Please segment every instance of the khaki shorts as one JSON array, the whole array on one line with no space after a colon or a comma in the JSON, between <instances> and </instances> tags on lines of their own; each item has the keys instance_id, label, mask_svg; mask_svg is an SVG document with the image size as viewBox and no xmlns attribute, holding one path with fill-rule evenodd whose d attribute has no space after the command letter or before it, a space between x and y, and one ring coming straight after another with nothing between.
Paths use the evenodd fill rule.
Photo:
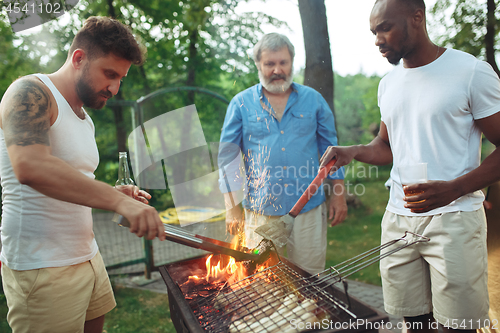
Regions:
<instances>
[{"instance_id":1,"label":"khaki shorts","mask_svg":"<svg viewBox=\"0 0 500 333\"><path fill-rule=\"evenodd\" d=\"M327 211L326 204L324 203L306 212L297 216L294 221L294 226L286 247L287 255L292 262L313 275L325 270L327 242ZM281 216L267 216L257 214L249 210L245 209L245 224L246 246L252 248L256 247L263 237L254 232L256 228L277 219ZM285 250L279 250L281 254Z\"/></svg>"},{"instance_id":2,"label":"khaki shorts","mask_svg":"<svg viewBox=\"0 0 500 333\"><path fill-rule=\"evenodd\" d=\"M489 303L488 299L487 282L486 220L484 209L471 212L455 212L419 217L402 216L386 211L382 223L382 243L402 237L406 230L428 237L431 241L412 245L381 260L380 265L386 312L400 316L416 316L433 312L435 319L441 324L457 329L477 329L487 324Z\"/></svg>"},{"instance_id":3,"label":"khaki shorts","mask_svg":"<svg viewBox=\"0 0 500 333\"><path fill-rule=\"evenodd\" d=\"M114 308L116 304L110 282L101 256L99 252L92 260L72 266L44 268L34 270L20 271L12 270L2 263L1 267L3 286L9 309L7 320L14 333L26 333L30 332L43 333L64 333L83 332L85 322L102 316Z\"/></svg>"}]
</instances>

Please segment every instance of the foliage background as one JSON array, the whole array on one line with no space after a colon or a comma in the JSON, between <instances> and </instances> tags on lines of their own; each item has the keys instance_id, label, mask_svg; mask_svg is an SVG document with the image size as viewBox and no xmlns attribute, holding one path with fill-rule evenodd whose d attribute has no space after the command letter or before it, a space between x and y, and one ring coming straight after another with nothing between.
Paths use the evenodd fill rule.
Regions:
<instances>
[{"instance_id":1,"label":"foliage background","mask_svg":"<svg viewBox=\"0 0 500 333\"><path fill-rule=\"evenodd\" d=\"M202 87L230 99L238 92L258 82L257 73L249 51L263 33L261 25L267 23L278 27L286 24L261 13L235 14L236 0L113 0L82 0L70 13L70 18L56 20L44 25L41 31L30 35L13 34L5 11L0 10L0 98L15 78L37 72L49 73L58 69L65 61L71 40L83 21L91 15L113 16L131 27L148 49L148 61L141 67L132 66L115 100L136 100L158 89L169 87L190 86ZM487 50L493 50L498 56L500 11L490 8L498 8L500 0L437 0L435 7L429 9L430 34L439 45L463 50L491 63L491 57L487 60ZM378 244L381 220L388 194L382 187L388 176L390 167L381 168L377 177L365 180L349 175L348 182L366 185L366 193L362 198L362 207L350 210L347 222L338 227L329 229L328 265L332 265ZM377 86L381 77L359 74L343 76L335 74L334 103L339 140L342 145L368 143L377 131L380 118L377 102ZM107 107L102 110L88 110L96 126L96 138L100 153L100 164L95 177L113 185L117 177L118 151L123 149L124 140L132 130L130 109ZM180 92L163 96L149 103L145 112L145 120L186 105L195 104L207 142L218 142L225 113L225 104L204 95L187 92ZM138 309L149 310L147 320L161 320L151 326L171 328L170 318L166 314L166 299L151 295L139 296L139 303L134 303L138 295L133 291L117 290L117 294L123 296L123 311L107 322L108 330L117 332L141 322L146 317L144 312L134 313ZM152 203L159 211L173 206L169 190L154 192ZM361 281L380 284L378 269L375 265L353 276ZM0 291L0 318L6 318L5 297ZM486 36L493 22L493 45L487 45ZM303 83L304 69L297 69L295 82ZM495 148L490 144L484 143L483 158ZM0 331L9 331L5 321L0 321ZM128 313L132 313L131 319L119 320ZM142 328L130 327L134 332Z\"/></svg>"},{"instance_id":2,"label":"foliage background","mask_svg":"<svg viewBox=\"0 0 500 333\"><path fill-rule=\"evenodd\" d=\"M0 95L4 93L10 83L18 77L36 72L49 73L56 71L65 61L71 41L85 19L93 15L113 16L131 27L147 48L147 61L142 67L132 66L115 100L135 100L161 88L187 86L200 87L214 92L230 100L236 93L257 83L258 79L255 66L251 57L251 48L263 34L261 26L266 23L279 27L287 25L263 13L248 13L241 15L235 14L236 0L228 1L199 0L191 1L154 1L132 0L124 1L82 0L69 13L69 18L55 20L43 25L41 31L30 35L12 34L5 11L0 12ZM376 88L379 78L360 75L344 77L335 75L335 106L340 143L347 144L371 140L370 134L366 132L372 122L364 117L372 113L373 122L377 122ZM131 108L108 106L101 110L87 110L95 123L97 142L100 154L100 163L95 177L112 185L116 181L118 151L126 149L125 142L132 129ZM144 121L186 105L195 104L207 142L218 142L226 108L225 104L209 96L186 91L182 91L158 97L145 104ZM152 191L153 197L151 204L161 211L174 205L168 191ZM298 69L295 81L302 83L304 69ZM190 170L186 170L185 177L190 178ZM364 105L375 99L374 104Z\"/></svg>"},{"instance_id":3,"label":"foliage background","mask_svg":"<svg viewBox=\"0 0 500 333\"><path fill-rule=\"evenodd\" d=\"M129 26L148 49L148 59L142 67L132 66L115 100L135 100L159 89L172 87L191 86L207 89L230 100L234 95L258 82L257 72L251 57L251 48L263 33L261 26L265 24L286 28L286 24L268 15L258 12L237 14L235 10L239 0L192 0L188 1L170 0L81 0L76 7L69 11L69 16L44 24L41 31L29 35L13 34L5 10L0 11L0 97L12 81L21 76L37 72L50 73L56 70L64 63L71 41L85 19L93 15L103 15L115 17ZM488 24L494 23L493 50L498 51L500 11L495 10L491 13L492 4L498 7L500 0L437 0L436 5L428 10L431 36L442 46L458 48L486 60ZM367 143L377 134L380 117L377 102L377 87L381 77L358 74L344 76L334 74L334 108L340 145ZM109 106L101 110L88 110L96 126L96 138L100 153L100 164L95 174L98 179L113 185L117 177L118 151L126 150L125 142L128 135L132 131L131 108ZM186 105L195 104L207 142L218 142L226 108L224 103L208 96L190 91L182 91L158 97L147 103L144 113L144 121ZM153 195L152 205L160 211L174 205L169 191L151 191ZM304 68L298 68L294 79L301 84L304 79ZM193 175L195 167L186 166L186 180Z\"/></svg>"}]
</instances>

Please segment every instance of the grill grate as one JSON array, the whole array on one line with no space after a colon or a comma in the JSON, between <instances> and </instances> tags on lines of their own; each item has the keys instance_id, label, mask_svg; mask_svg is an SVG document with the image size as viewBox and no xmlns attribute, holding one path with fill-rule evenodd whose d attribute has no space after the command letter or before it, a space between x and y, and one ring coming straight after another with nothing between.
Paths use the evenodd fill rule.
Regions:
<instances>
[{"instance_id":1,"label":"grill grate","mask_svg":"<svg viewBox=\"0 0 500 333\"><path fill-rule=\"evenodd\" d=\"M347 284L344 278L389 255L415 243L430 241L425 237L408 232L404 236L370 250L313 276L284 259L273 261L275 264L231 285L227 283L209 284L209 289L190 288L183 283L184 291L175 289L171 275L176 276L176 282L186 281L187 275L202 266L202 262L195 260L189 264L181 262L171 265L168 273L166 268L160 268L169 289L169 297L172 306L186 308L180 312L185 321L180 321L176 327L184 323L192 328L192 331L217 332L303 332L305 324L316 331L323 331L323 324L327 323L331 327L337 327L336 323L344 324L354 322L359 323L359 319L372 321L381 320L377 313L354 299L350 299L347 292ZM367 321L361 321L363 326L357 325L357 330L370 330ZM344 283L344 292L334 285L340 282ZM327 332L338 332L343 331L335 329Z\"/></svg>"},{"instance_id":2,"label":"grill grate","mask_svg":"<svg viewBox=\"0 0 500 333\"><path fill-rule=\"evenodd\" d=\"M225 286L216 294L200 300L191 299L190 306L204 330L212 332L278 332L284 327L288 327L293 321L300 322L320 322L326 319L330 321L344 321L357 318L355 314L348 310L348 305L339 299L333 296L330 287L334 280L322 281L317 276L305 277L281 261L279 263L261 271L230 286Z\"/></svg>"}]
</instances>

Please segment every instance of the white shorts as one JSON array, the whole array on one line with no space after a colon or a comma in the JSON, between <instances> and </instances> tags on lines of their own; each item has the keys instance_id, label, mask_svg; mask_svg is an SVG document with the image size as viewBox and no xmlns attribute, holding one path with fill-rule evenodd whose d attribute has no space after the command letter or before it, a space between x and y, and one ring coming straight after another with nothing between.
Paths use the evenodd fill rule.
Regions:
<instances>
[{"instance_id":1,"label":"white shorts","mask_svg":"<svg viewBox=\"0 0 500 333\"><path fill-rule=\"evenodd\" d=\"M324 203L307 212L299 215L295 218L291 235L286 246L287 256L292 262L313 275L325 270L327 243L327 211L326 204ZM245 209L245 227L246 245L250 248L256 247L263 237L254 232L256 228L277 219L281 216L268 216L257 214L255 212Z\"/></svg>"},{"instance_id":2,"label":"white shorts","mask_svg":"<svg viewBox=\"0 0 500 333\"><path fill-rule=\"evenodd\" d=\"M83 263L70 266L45 268L22 271L13 270L2 264L2 280L9 310L6 318L14 333L53 333L84 332L84 322L100 317L113 309L116 305L111 285L101 256L99 251L94 258Z\"/></svg>"},{"instance_id":3,"label":"white shorts","mask_svg":"<svg viewBox=\"0 0 500 333\"><path fill-rule=\"evenodd\" d=\"M415 244L401 250L381 260L380 264L385 306L387 312L394 315L411 317L433 312L434 318L443 325L458 329L476 329L486 326L489 306L487 284L486 218L483 209L472 212L456 212L440 214L432 216L402 216L386 211L382 223L382 244L401 237L407 230L430 238L429 242Z\"/></svg>"}]
</instances>

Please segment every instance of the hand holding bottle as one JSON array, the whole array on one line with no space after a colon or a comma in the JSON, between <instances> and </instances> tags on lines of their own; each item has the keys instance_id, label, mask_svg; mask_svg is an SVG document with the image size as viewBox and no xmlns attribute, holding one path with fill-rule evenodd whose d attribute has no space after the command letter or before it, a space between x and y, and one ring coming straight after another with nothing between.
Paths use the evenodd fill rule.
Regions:
<instances>
[{"instance_id":1,"label":"hand holding bottle","mask_svg":"<svg viewBox=\"0 0 500 333\"><path fill-rule=\"evenodd\" d=\"M130 173L128 165L128 161L127 152L119 152L119 159L118 178L115 184L115 188L121 192L133 198L146 204L148 204L151 197L151 195L145 191L141 190L136 186L134 180L130 177Z\"/></svg>"},{"instance_id":2,"label":"hand holding bottle","mask_svg":"<svg viewBox=\"0 0 500 333\"><path fill-rule=\"evenodd\" d=\"M114 187L122 193L137 200L139 203L129 202L131 201L123 202L117 210L126 218L130 224L130 231L140 237L144 236L148 239L151 240L157 237L161 240L165 240L164 227L155 208L150 206L142 205L149 203L151 195L145 191L139 189L135 184L131 177L128 165L127 152L119 152L119 160L118 179ZM121 214L116 213L112 220L117 223Z\"/></svg>"},{"instance_id":3,"label":"hand holding bottle","mask_svg":"<svg viewBox=\"0 0 500 333\"><path fill-rule=\"evenodd\" d=\"M140 190L138 186L132 185L119 185L115 186L115 188L122 193L135 199L143 203L147 204L149 203L149 199L151 199L151 195L147 192L143 190Z\"/></svg>"}]
</instances>

